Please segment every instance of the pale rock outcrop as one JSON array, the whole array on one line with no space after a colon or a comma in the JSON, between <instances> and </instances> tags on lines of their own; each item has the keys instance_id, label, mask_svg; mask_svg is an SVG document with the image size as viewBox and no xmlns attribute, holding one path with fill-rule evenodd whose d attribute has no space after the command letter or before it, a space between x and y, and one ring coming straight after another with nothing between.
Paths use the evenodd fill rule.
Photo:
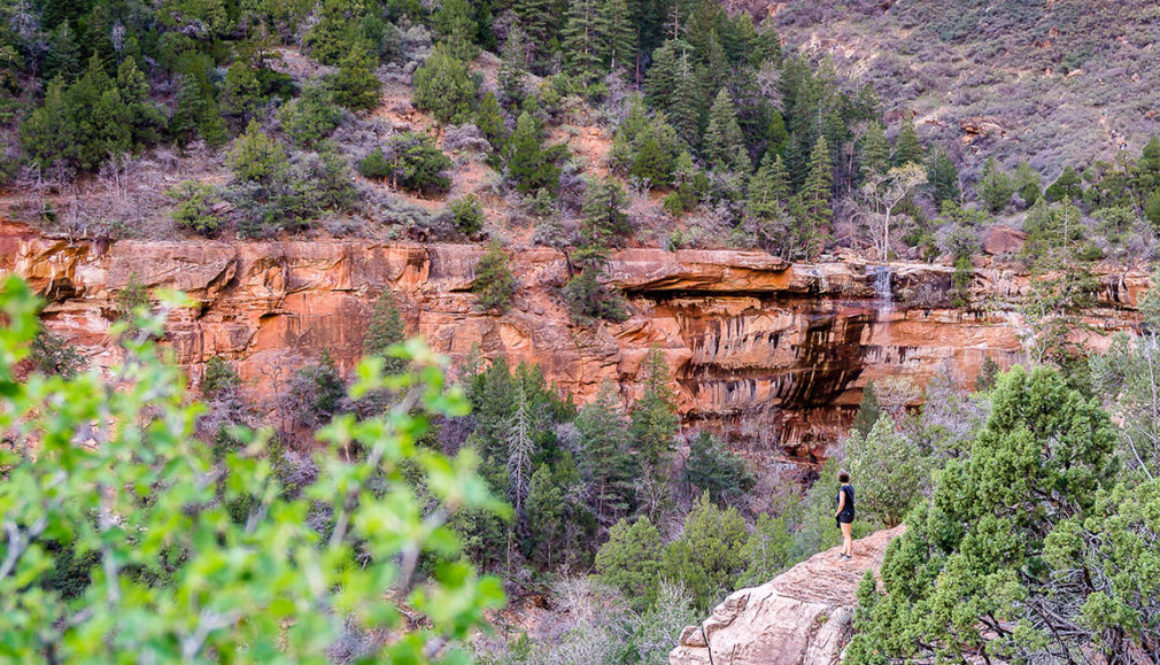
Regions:
<instances>
[{"instance_id":1,"label":"pale rock outcrop","mask_svg":"<svg viewBox=\"0 0 1160 665\"><path fill-rule=\"evenodd\" d=\"M839 558L839 547L815 555L763 585L733 592L701 625L686 627L669 659L670 665L764 665L834 665L840 661L842 651L850 638L857 589L866 571L879 570L888 542L902 533L903 526L881 531L855 542L854 559Z\"/></svg>"}]
</instances>

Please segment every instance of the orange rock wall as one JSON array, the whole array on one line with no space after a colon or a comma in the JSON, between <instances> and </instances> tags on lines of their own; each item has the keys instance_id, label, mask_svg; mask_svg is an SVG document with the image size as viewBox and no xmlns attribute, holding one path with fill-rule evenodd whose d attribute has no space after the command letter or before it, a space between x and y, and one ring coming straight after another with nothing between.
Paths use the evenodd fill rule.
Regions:
<instances>
[{"instance_id":1,"label":"orange rock wall","mask_svg":"<svg viewBox=\"0 0 1160 665\"><path fill-rule=\"evenodd\" d=\"M571 274L565 255L550 248L513 250L512 267L520 282L513 309L503 317L479 311L470 290L480 246L448 244L383 244L348 240L264 242L192 241L168 242L74 242L46 237L17 224L0 224L0 271L23 274L47 300L46 326L77 344L96 363L105 367L117 361L117 348L106 335L115 309L114 295L134 276L144 285L185 290L198 306L171 315L169 341L196 385L204 362L216 354L230 360L256 396L269 395L297 369L327 350L345 370L357 361L373 301L384 288L392 288L413 333L423 335L436 350L460 359L477 345L486 356L540 364L550 380L582 402L607 378L619 382L629 400L634 396L640 362L653 344L661 348L669 362L686 422L725 427L756 452L784 445L802 458L847 427L866 381L887 376L908 377L921 387L943 362L950 362L968 382L988 354L1006 366L1021 359L1021 318L1012 311L907 307L905 293L949 288L951 269L924 264L891 264L885 298L877 267L852 261L792 265L762 253L727 250L624 250L613 256L609 278L627 294L634 315L622 324L583 327L572 325L558 293ZM1146 274L1106 273L1103 306L1088 313L1089 323L1102 332L1130 328L1137 320L1134 307ZM1018 301L1031 286L1026 275L984 267L977 271L972 289L979 304L993 298ZM1103 346L1107 338L1090 334L1089 345Z\"/></svg>"}]
</instances>

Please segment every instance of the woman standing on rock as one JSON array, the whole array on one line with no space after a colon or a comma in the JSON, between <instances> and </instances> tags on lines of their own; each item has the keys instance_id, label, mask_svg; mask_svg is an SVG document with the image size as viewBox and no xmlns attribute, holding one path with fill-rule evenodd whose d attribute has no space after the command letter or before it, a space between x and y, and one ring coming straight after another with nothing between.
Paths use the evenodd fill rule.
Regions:
<instances>
[{"instance_id":1,"label":"woman standing on rock","mask_svg":"<svg viewBox=\"0 0 1160 665\"><path fill-rule=\"evenodd\" d=\"M853 557L852 534L852 523L855 515L854 496L854 490L849 481L849 474L844 471L839 473L839 480L841 484L837 498L837 510L835 514L835 518L843 536L843 546L839 556L849 559Z\"/></svg>"}]
</instances>

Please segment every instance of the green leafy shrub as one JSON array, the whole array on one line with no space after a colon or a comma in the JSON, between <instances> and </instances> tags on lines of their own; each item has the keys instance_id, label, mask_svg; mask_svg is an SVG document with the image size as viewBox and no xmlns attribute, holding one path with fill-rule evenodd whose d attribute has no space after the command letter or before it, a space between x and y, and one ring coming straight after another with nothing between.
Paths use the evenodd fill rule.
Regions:
<instances>
[{"instance_id":1,"label":"green leafy shrub","mask_svg":"<svg viewBox=\"0 0 1160 665\"><path fill-rule=\"evenodd\" d=\"M218 200L217 189L211 185L192 180L186 180L166 191L166 195L178 202L171 214L171 218L180 227L205 236L211 236L219 230L220 220L213 212L213 206Z\"/></svg>"},{"instance_id":2,"label":"green leafy shrub","mask_svg":"<svg viewBox=\"0 0 1160 665\"><path fill-rule=\"evenodd\" d=\"M351 52L341 59L338 71L328 78L328 84L333 93L335 102L354 111L366 111L375 108L379 103L381 88L381 83L375 71L377 63L373 57L364 50L359 49Z\"/></svg>"},{"instance_id":3,"label":"green leafy shrub","mask_svg":"<svg viewBox=\"0 0 1160 665\"><path fill-rule=\"evenodd\" d=\"M627 320L628 314L623 297L605 287L598 278L596 268L588 268L571 278L562 291L573 319L580 323L590 323L600 319L616 322Z\"/></svg>"},{"instance_id":4,"label":"green leafy shrub","mask_svg":"<svg viewBox=\"0 0 1160 665\"><path fill-rule=\"evenodd\" d=\"M482 230L485 219L482 205L476 195L468 195L452 201L447 205L457 229L465 235L472 235Z\"/></svg>"},{"instance_id":5,"label":"green leafy shrub","mask_svg":"<svg viewBox=\"0 0 1160 665\"><path fill-rule=\"evenodd\" d=\"M73 346L60 336L41 330L35 337L31 345L29 357L35 370L45 375L58 376L68 379L72 378L86 366L86 360Z\"/></svg>"},{"instance_id":6,"label":"green leafy shrub","mask_svg":"<svg viewBox=\"0 0 1160 665\"><path fill-rule=\"evenodd\" d=\"M330 136L341 120L342 114L335 104L335 95L331 90L321 85L313 84L305 87L299 96L283 105L278 111L278 119L284 131L294 145L301 147L312 147Z\"/></svg>"},{"instance_id":7,"label":"green leafy shrub","mask_svg":"<svg viewBox=\"0 0 1160 665\"><path fill-rule=\"evenodd\" d=\"M447 46L439 44L433 50L423 65L413 75L412 102L416 108L430 112L440 122L446 124L462 124L471 121L476 103L476 97L479 81L469 70L466 63L450 53Z\"/></svg>"},{"instance_id":8,"label":"green leafy shrub","mask_svg":"<svg viewBox=\"0 0 1160 665\"><path fill-rule=\"evenodd\" d=\"M455 164L441 151L428 136L411 132L391 136L384 147L374 149L359 162L358 171L365 177L376 179L390 179L393 186L425 194L449 191L452 182L446 174Z\"/></svg>"}]
</instances>

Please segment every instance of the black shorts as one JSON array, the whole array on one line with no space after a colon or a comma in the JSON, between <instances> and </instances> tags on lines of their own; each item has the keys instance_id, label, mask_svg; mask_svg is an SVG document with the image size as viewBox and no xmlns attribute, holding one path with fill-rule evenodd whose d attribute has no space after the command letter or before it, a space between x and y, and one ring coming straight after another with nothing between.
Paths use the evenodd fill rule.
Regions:
<instances>
[{"instance_id":1,"label":"black shorts","mask_svg":"<svg viewBox=\"0 0 1160 665\"><path fill-rule=\"evenodd\" d=\"M854 516L851 512L850 514L842 513L835 519L839 525L843 523L847 524L852 523L854 519Z\"/></svg>"}]
</instances>

